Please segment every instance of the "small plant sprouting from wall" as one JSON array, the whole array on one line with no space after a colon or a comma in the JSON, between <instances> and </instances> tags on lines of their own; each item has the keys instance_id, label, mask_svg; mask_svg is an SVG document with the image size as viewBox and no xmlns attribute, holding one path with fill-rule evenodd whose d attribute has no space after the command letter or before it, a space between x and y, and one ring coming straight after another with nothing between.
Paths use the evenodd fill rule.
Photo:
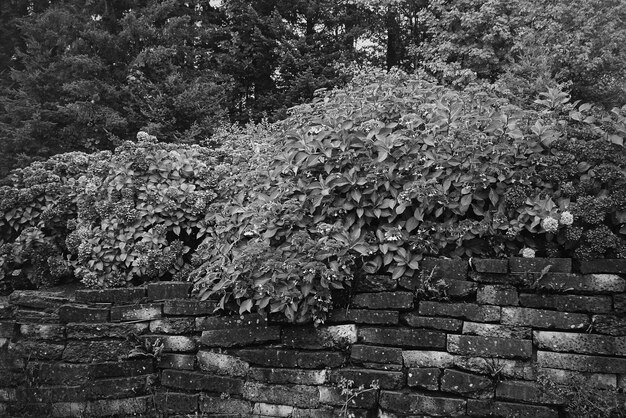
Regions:
<instances>
[{"instance_id":1,"label":"small plant sprouting from wall","mask_svg":"<svg viewBox=\"0 0 626 418\"><path fill-rule=\"evenodd\" d=\"M377 379L371 382L369 387L365 387L365 385L361 385L357 387L354 386L354 381L342 377L338 385L342 390L342 396L344 397L344 401L340 410L339 418L350 418L354 417L354 414L350 412L350 408L351 404L354 404L357 397L369 392L377 391L381 388Z\"/></svg>"}]
</instances>

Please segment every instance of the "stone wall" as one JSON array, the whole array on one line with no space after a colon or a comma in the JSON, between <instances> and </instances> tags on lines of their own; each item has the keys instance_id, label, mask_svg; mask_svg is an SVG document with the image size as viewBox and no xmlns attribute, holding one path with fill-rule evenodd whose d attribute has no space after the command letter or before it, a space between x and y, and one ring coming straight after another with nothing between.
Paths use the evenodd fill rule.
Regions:
<instances>
[{"instance_id":1,"label":"stone wall","mask_svg":"<svg viewBox=\"0 0 626 418\"><path fill-rule=\"evenodd\" d=\"M370 276L355 285L349 308L336 310L324 326L294 325L253 314L236 317L214 316L215 302L190 299L188 283L161 282L134 289L80 290L70 294L40 291L16 291L0 307L0 416L73 417L114 415L156 417L193 416L216 417L338 417L344 405L356 417L460 416L555 417L564 412L563 399L548 394L538 383L542 377L558 383L574 382L579 376L592 387L608 390L626 408L622 392L626 387L626 281L626 260L605 260L582 263L573 274L570 259L515 259L503 260L425 260L421 275L396 281L386 276ZM353 395L360 384L367 390L375 380L379 386L347 401L340 385L353 381Z\"/></svg>"}]
</instances>

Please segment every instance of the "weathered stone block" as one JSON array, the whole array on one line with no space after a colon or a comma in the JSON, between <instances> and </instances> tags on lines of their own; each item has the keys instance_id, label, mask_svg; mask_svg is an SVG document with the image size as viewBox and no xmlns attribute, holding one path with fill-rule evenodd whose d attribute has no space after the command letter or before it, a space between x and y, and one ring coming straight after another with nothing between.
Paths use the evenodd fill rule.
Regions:
<instances>
[{"instance_id":1,"label":"weathered stone block","mask_svg":"<svg viewBox=\"0 0 626 418\"><path fill-rule=\"evenodd\" d=\"M559 273L549 273L536 282L536 289L545 290L551 292L574 293L587 293L596 295L602 293L615 293L624 292L626 288L626 281L617 275L611 274L592 274L586 275Z\"/></svg>"},{"instance_id":2,"label":"weathered stone block","mask_svg":"<svg viewBox=\"0 0 626 418\"><path fill-rule=\"evenodd\" d=\"M159 340L163 347L163 352L174 352L189 353L196 352L198 348L198 338L194 336L172 335L146 335L139 338L143 340L147 339L154 345L157 340Z\"/></svg>"},{"instance_id":3,"label":"weathered stone block","mask_svg":"<svg viewBox=\"0 0 626 418\"><path fill-rule=\"evenodd\" d=\"M236 357L224 354L207 351L199 351L197 354L197 358L200 369L214 374L244 377L248 373L249 365L248 363Z\"/></svg>"},{"instance_id":4,"label":"weathered stone block","mask_svg":"<svg viewBox=\"0 0 626 418\"><path fill-rule=\"evenodd\" d=\"M295 408L289 405L281 405L271 404L260 402L254 404L252 412L252 416L255 417L289 418L293 417L294 412Z\"/></svg>"},{"instance_id":5,"label":"weathered stone block","mask_svg":"<svg viewBox=\"0 0 626 418\"><path fill-rule=\"evenodd\" d=\"M358 341L370 344L404 347L423 348L445 348L446 334L442 332L418 329L388 328L360 328L358 331Z\"/></svg>"},{"instance_id":6,"label":"weathered stone block","mask_svg":"<svg viewBox=\"0 0 626 418\"><path fill-rule=\"evenodd\" d=\"M342 395L342 389L334 386L319 386L320 399L320 403L327 405L342 406L346 399L344 395ZM376 403L377 395L375 391L368 391L354 397L349 403L349 408L372 408Z\"/></svg>"},{"instance_id":7,"label":"weathered stone block","mask_svg":"<svg viewBox=\"0 0 626 418\"><path fill-rule=\"evenodd\" d=\"M150 321L150 331L153 333L178 334L187 334L195 332L195 321L191 318L165 318Z\"/></svg>"},{"instance_id":8,"label":"weathered stone block","mask_svg":"<svg viewBox=\"0 0 626 418\"><path fill-rule=\"evenodd\" d=\"M14 312L14 318L18 324L30 323L43 324L45 323L50 324L57 324L60 322L59 318L58 309L56 309L56 312L51 312L39 311L21 308L17 308Z\"/></svg>"},{"instance_id":9,"label":"weathered stone block","mask_svg":"<svg viewBox=\"0 0 626 418\"><path fill-rule=\"evenodd\" d=\"M161 383L163 386L178 389L182 389L188 391L196 391L222 393L235 394L241 394L243 389L243 380L222 376L211 375L201 372L197 372L168 369L162 371Z\"/></svg>"},{"instance_id":10,"label":"weathered stone block","mask_svg":"<svg viewBox=\"0 0 626 418\"><path fill-rule=\"evenodd\" d=\"M394 389L401 389L405 383L404 373L400 372L360 369L355 369L348 368L344 369L336 370L330 372L330 381L336 384L340 383L344 379L348 381L353 381L356 388L362 385L365 387L370 387L373 382L378 381L380 388L393 390Z\"/></svg>"},{"instance_id":11,"label":"weathered stone block","mask_svg":"<svg viewBox=\"0 0 626 418\"><path fill-rule=\"evenodd\" d=\"M121 398L139 396L147 394L156 380L156 375L143 375L141 376L107 379L102 379L95 381L88 382L82 386L82 390L86 397L93 400L100 399Z\"/></svg>"},{"instance_id":12,"label":"weathered stone block","mask_svg":"<svg viewBox=\"0 0 626 418\"><path fill-rule=\"evenodd\" d=\"M441 416L464 416L465 412L467 401L462 399L451 398L438 396L431 396L415 393L409 393L385 391L381 391L380 398L380 405L383 410L413 415L417 414Z\"/></svg>"},{"instance_id":13,"label":"weathered stone block","mask_svg":"<svg viewBox=\"0 0 626 418\"><path fill-rule=\"evenodd\" d=\"M585 274L590 273L609 273L622 274L626 273L626 259L600 259L602 260L597 260L581 261L580 267L581 273Z\"/></svg>"},{"instance_id":14,"label":"weathered stone block","mask_svg":"<svg viewBox=\"0 0 626 418\"><path fill-rule=\"evenodd\" d=\"M189 297L192 285L188 282L183 282L170 281L166 282L149 283L147 286L147 296L150 301L178 299L185 299Z\"/></svg>"},{"instance_id":15,"label":"weathered stone block","mask_svg":"<svg viewBox=\"0 0 626 418\"><path fill-rule=\"evenodd\" d=\"M413 312L402 315L402 322L414 328L423 328L441 330L453 332L460 332L463 323L462 320L449 318L442 318L421 316Z\"/></svg>"},{"instance_id":16,"label":"weathered stone block","mask_svg":"<svg viewBox=\"0 0 626 418\"><path fill-rule=\"evenodd\" d=\"M429 275L432 271L433 278L448 280L465 280L467 276L468 266L468 261L463 259L443 259L427 257L422 261L421 270L427 272Z\"/></svg>"},{"instance_id":17,"label":"weathered stone block","mask_svg":"<svg viewBox=\"0 0 626 418\"><path fill-rule=\"evenodd\" d=\"M356 308L379 309L412 309L414 296L411 292L381 292L377 293L364 293L356 294L353 299L351 305Z\"/></svg>"},{"instance_id":18,"label":"weathered stone block","mask_svg":"<svg viewBox=\"0 0 626 418\"><path fill-rule=\"evenodd\" d=\"M147 321L155 319L160 319L162 315L162 303L150 303L148 304L143 304L120 306L115 306L111 307L111 321L117 322L122 321Z\"/></svg>"},{"instance_id":19,"label":"weathered stone block","mask_svg":"<svg viewBox=\"0 0 626 418\"><path fill-rule=\"evenodd\" d=\"M64 361L76 363L90 363L110 361L115 361L127 358L132 348L132 344L127 341L81 341L69 340L62 356Z\"/></svg>"},{"instance_id":20,"label":"weathered stone block","mask_svg":"<svg viewBox=\"0 0 626 418\"><path fill-rule=\"evenodd\" d=\"M545 368L539 368L537 374L539 376L556 384L567 385L571 385L572 382L583 381L589 386L602 389L615 389L618 384L618 378L616 374L602 373L585 373L568 370Z\"/></svg>"},{"instance_id":21,"label":"weathered stone block","mask_svg":"<svg viewBox=\"0 0 626 418\"><path fill-rule=\"evenodd\" d=\"M75 298L77 302L88 303L107 303L122 304L142 301L146 296L146 287L134 287L132 288L106 289L102 290L77 290L75 293Z\"/></svg>"},{"instance_id":22,"label":"weathered stone block","mask_svg":"<svg viewBox=\"0 0 626 418\"><path fill-rule=\"evenodd\" d=\"M203 301L195 300L165 300L163 304L163 312L165 315L180 316L192 316L209 315L213 313L217 307L217 302L210 300Z\"/></svg>"},{"instance_id":23,"label":"weathered stone block","mask_svg":"<svg viewBox=\"0 0 626 418\"><path fill-rule=\"evenodd\" d=\"M430 368L447 368L453 366L455 357L452 355L444 351L426 351L418 350L412 351L408 350L404 350L402 354L405 367Z\"/></svg>"},{"instance_id":24,"label":"weathered stone block","mask_svg":"<svg viewBox=\"0 0 626 418\"><path fill-rule=\"evenodd\" d=\"M140 414L144 414L148 408L148 402L152 402L152 396L145 396L141 397L135 397L123 399L116 399L92 401L87 403L87 407L83 416L93 416L97 417L104 416L136 416Z\"/></svg>"},{"instance_id":25,"label":"weathered stone block","mask_svg":"<svg viewBox=\"0 0 626 418\"><path fill-rule=\"evenodd\" d=\"M378 370L389 371L402 371L403 369L402 365L400 364L391 364L379 363L367 362L363 362L359 364L359 365L366 369Z\"/></svg>"},{"instance_id":26,"label":"weathered stone block","mask_svg":"<svg viewBox=\"0 0 626 418\"><path fill-rule=\"evenodd\" d=\"M269 367L294 368L316 369L328 367L333 368L339 367L344 364L346 360L345 355L339 352L335 352L321 351L315 352L288 350L269 348L261 348L257 349L242 349L234 351L234 355L249 363Z\"/></svg>"},{"instance_id":27,"label":"weathered stone block","mask_svg":"<svg viewBox=\"0 0 626 418\"><path fill-rule=\"evenodd\" d=\"M249 379L266 383L285 384L308 385L323 385L327 380L327 370L310 370L288 369L262 368L253 367L248 370L247 377Z\"/></svg>"},{"instance_id":28,"label":"weathered stone block","mask_svg":"<svg viewBox=\"0 0 626 418\"><path fill-rule=\"evenodd\" d=\"M561 369L584 372L603 373L626 373L626 358L596 356L577 354L561 353L542 351L537 351L537 366L544 368L548 368Z\"/></svg>"},{"instance_id":29,"label":"weathered stone block","mask_svg":"<svg viewBox=\"0 0 626 418\"><path fill-rule=\"evenodd\" d=\"M158 392L154 394L154 404L157 411L168 414L194 414L198 412L198 394L190 394L171 392Z\"/></svg>"},{"instance_id":30,"label":"weathered stone block","mask_svg":"<svg viewBox=\"0 0 626 418\"><path fill-rule=\"evenodd\" d=\"M474 336L464 335L448 335L447 348L450 353L472 356L479 356L505 358L530 358L532 355L532 342L529 340L513 339L493 337Z\"/></svg>"},{"instance_id":31,"label":"weathered stone block","mask_svg":"<svg viewBox=\"0 0 626 418\"><path fill-rule=\"evenodd\" d=\"M473 304L467 303L446 303L426 301L419 302L419 314L426 316L445 316L458 318L480 322L494 322L500 320L500 307Z\"/></svg>"},{"instance_id":32,"label":"weathered stone block","mask_svg":"<svg viewBox=\"0 0 626 418\"><path fill-rule=\"evenodd\" d=\"M411 387L415 387L428 390L435 391L439 389L439 379L441 372L439 368L409 368L407 375L407 385Z\"/></svg>"},{"instance_id":33,"label":"weathered stone block","mask_svg":"<svg viewBox=\"0 0 626 418\"><path fill-rule=\"evenodd\" d=\"M91 366L90 377L98 379L105 378L141 376L154 373L154 366L151 358L138 358L136 359L130 359L123 361L104 362L89 365Z\"/></svg>"},{"instance_id":34,"label":"weathered stone block","mask_svg":"<svg viewBox=\"0 0 626 418\"><path fill-rule=\"evenodd\" d=\"M13 319L14 307L7 302L3 301L0 301L0 319L4 320Z\"/></svg>"},{"instance_id":35,"label":"weathered stone block","mask_svg":"<svg viewBox=\"0 0 626 418\"><path fill-rule=\"evenodd\" d=\"M402 364L402 349L398 348L361 345L354 344L351 349L351 361L362 362L386 363L397 364Z\"/></svg>"},{"instance_id":36,"label":"weathered stone block","mask_svg":"<svg viewBox=\"0 0 626 418\"><path fill-rule=\"evenodd\" d=\"M569 295L537 294L520 294L520 305L524 307L547 309L553 309L561 311L574 312L606 313L611 311L611 296L591 296Z\"/></svg>"},{"instance_id":37,"label":"weathered stone block","mask_svg":"<svg viewBox=\"0 0 626 418\"><path fill-rule=\"evenodd\" d=\"M471 281L465 280L451 280L449 279L444 281L447 285L447 289L446 293L448 297L455 299L466 298L476 294L477 290L477 284Z\"/></svg>"},{"instance_id":38,"label":"weathered stone block","mask_svg":"<svg viewBox=\"0 0 626 418\"><path fill-rule=\"evenodd\" d=\"M54 341L58 342L64 340L65 336L65 327L61 325L51 324L22 324L19 328L21 337L43 340Z\"/></svg>"},{"instance_id":39,"label":"weathered stone block","mask_svg":"<svg viewBox=\"0 0 626 418\"><path fill-rule=\"evenodd\" d=\"M572 269L572 260L568 258L523 258L513 257L509 259L509 270L513 273L542 272L544 268L550 266L549 272L571 273Z\"/></svg>"},{"instance_id":40,"label":"weathered stone block","mask_svg":"<svg viewBox=\"0 0 626 418\"><path fill-rule=\"evenodd\" d=\"M517 286L521 285L528 280L528 273L514 273L504 274L471 272L470 277L474 282L486 284L495 284Z\"/></svg>"},{"instance_id":41,"label":"weathered stone block","mask_svg":"<svg viewBox=\"0 0 626 418\"><path fill-rule=\"evenodd\" d=\"M204 331L202 333L201 341L203 345L211 347L228 347L255 344L280 340L280 326L260 326L258 327L251 327L235 328L228 330L221 329Z\"/></svg>"},{"instance_id":42,"label":"weathered stone block","mask_svg":"<svg viewBox=\"0 0 626 418\"><path fill-rule=\"evenodd\" d=\"M586 329L590 324L589 317L584 314L576 313L558 312L546 310L526 308L506 307L502 309L502 324L518 326L530 326L534 328L557 329L571 330L580 329Z\"/></svg>"},{"instance_id":43,"label":"weathered stone block","mask_svg":"<svg viewBox=\"0 0 626 418\"><path fill-rule=\"evenodd\" d=\"M343 348L348 347L357 341L357 330L355 325L342 325L318 327L302 327L304 326L283 328L282 337L283 345L294 348L311 349L338 348Z\"/></svg>"},{"instance_id":44,"label":"weathered stone block","mask_svg":"<svg viewBox=\"0 0 626 418\"><path fill-rule=\"evenodd\" d=\"M453 393L467 397L482 399L493 397L494 387L494 382L489 377L478 375L455 370L445 369L441 381L441 391Z\"/></svg>"},{"instance_id":45,"label":"weathered stone block","mask_svg":"<svg viewBox=\"0 0 626 418\"><path fill-rule=\"evenodd\" d=\"M465 321L463 324L463 334L493 337L517 339L530 339L532 336L530 327L520 327L495 324L485 324Z\"/></svg>"},{"instance_id":46,"label":"weathered stone block","mask_svg":"<svg viewBox=\"0 0 626 418\"><path fill-rule=\"evenodd\" d=\"M267 323L267 318L258 314L246 314L248 315L234 316L213 316L196 318L196 331L223 330L231 330L235 328L250 327L264 327Z\"/></svg>"},{"instance_id":47,"label":"weathered stone block","mask_svg":"<svg viewBox=\"0 0 626 418\"><path fill-rule=\"evenodd\" d=\"M19 388L16 393L18 403L39 403L62 402L80 401L85 399L85 395L80 385L72 385L70 386L48 386Z\"/></svg>"},{"instance_id":48,"label":"weathered stone block","mask_svg":"<svg viewBox=\"0 0 626 418\"><path fill-rule=\"evenodd\" d=\"M477 304L483 304L503 306L511 305L515 306L519 304L519 299L517 290L514 286L498 285L482 285L478 287L477 298Z\"/></svg>"},{"instance_id":49,"label":"weathered stone block","mask_svg":"<svg viewBox=\"0 0 626 418\"><path fill-rule=\"evenodd\" d=\"M478 357L454 356L453 365L460 369L482 374L493 375L497 374L502 377L513 379L534 380L536 377L535 368L530 359L525 361L497 358L492 357L488 358Z\"/></svg>"},{"instance_id":50,"label":"weathered stone block","mask_svg":"<svg viewBox=\"0 0 626 418\"><path fill-rule=\"evenodd\" d=\"M543 331L533 331L535 343L539 349L545 349L553 351L593 354L618 355L626 355L626 351L617 353L617 350L615 338L611 336L580 333L554 332Z\"/></svg>"},{"instance_id":51,"label":"weathered stone block","mask_svg":"<svg viewBox=\"0 0 626 418\"><path fill-rule=\"evenodd\" d=\"M164 369L192 370L194 369L195 364L196 356L191 354L184 354L164 353L161 357L159 364L159 368Z\"/></svg>"},{"instance_id":52,"label":"weathered stone block","mask_svg":"<svg viewBox=\"0 0 626 418\"><path fill-rule=\"evenodd\" d=\"M613 306L616 313L622 314L626 314L626 293L621 293L623 294L619 294L613 295Z\"/></svg>"},{"instance_id":53,"label":"weathered stone block","mask_svg":"<svg viewBox=\"0 0 626 418\"><path fill-rule=\"evenodd\" d=\"M0 338L9 338L9 339L13 338L17 329L15 321L4 321L0 322Z\"/></svg>"},{"instance_id":54,"label":"weathered stone block","mask_svg":"<svg viewBox=\"0 0 626 418\"><path fill-rule=\"evenodd\" d=\"M471 263L474 268L476 272L483 273L487 273L506 274L508 271L508 260L496 259L472 259Z\"/></svg>"},{"instance_id":55,"label":"weathered stone block","mask_svg":"<svg viewBox=\"0 0 626 418\"><path fill-rule=\"evenodd\" d=\"M336 323L349 322L359 324L384 325L396 325L399 321L399 311L379 310L355 309L336 309L331 312L327 323Z\"/></svg>"},{"instance_id":56,"label":"weathered stone block","mask_svg":"<svg viewBox=\"0 0 626 418\"><path fill-rule=\"evenodd\" d=\"M60 360L63 354L66 345L34 340L19 340L14 343L9 343L8 351L30 359L47 360Z\"/></svg>"},{"instance_id":57,"label":"weathered stone block","mask_svg":"<svg viewBox=\"0 0 626 418\"><path fill-rule=\"evenodd\" d=\"M308 408L316 408L320 402L320 394L318 388L314 386L296 385L291 386L271 384L266 384L255 382L246 382L243 388L243 398L255 402L270 403Z\"/></svg>"},{"instance_id":58,"label":"weathered stone block","mask_svg":"<svg viewBox=\"0 0 626 418\"><path fill-rule=\"evenodd\" d=\"M71 300L61 292L55 292L36 290L18 290L13 292L9 296L9 301L11 305L24 307L52 312L57 310L62 305L67 303Z\"/></svg>"},{"instance_id":59,"label":"weathered stone block","mask_svg":"<svg viewBox=\"0 0 626 418\"><path fill-rule=\"evenodd\" d=\"M528 418L555 418L559 417L558 411L549 407L514 403L510 402L486 400L468 400L467 405L467 415L481 417L505 417Z\"/></svg>"},{"instance_id":60,"label":"weathered stone block","mask_svg":"<svg viewBox=\"0 0 626 418\"><path fill-rule=\"evenodd\" d=\"M200 397L199 408L202 413L208 414L208 416L230 416L232 415L237 416L250 416L252 413L252 404L247 401L239 399L223 399L220 397L213 397L202 394Z\"/></svg>"},{"instance_id":61,"label":"weathered stone block","mask_svg":"<svg viewBox=\"0 0 626 418\"><path fill-rule=\"evenodd\" d=\"M68 323L66 327L67 338L72 339L88 339L111 338L126 338L130 335L141 335L148 331L149 322L143 322L139 323L108 323L100 324Z\"/></svg>"},{"instance_id":62,"label":"weathered stone block","mask_svg":"<svg viewBox=\"0 0 626 418\"><path fill-rule=\"evenodd\" d=\"M80 364L52 363L29 361L26 366L26 373L30 382L36 385L74 385L84 383L89 379L91 369L89 364Z\"/></svg>"},{"instance_id":63,"label":"weathered stone block","mask_svg":"<svg viewBox=\"0 0 626 418\"><path fill-rule=\"evenodd\" d=\"M356 292L391 292L396 290L398 284L398 280L393 278L388 275L367 275L361 278L356 282L355 287Z\"/></svg>"},{"instance_id":64,"label":"weathered stone block","mask_svg":"<svg viewBox=\"0 0 626 418\"><path fill-rule=\"evenodd\" d=\"M563 400L555 397L546 395L545 393L539 384L535 382L523 381L514 381L509 380L505 381L499 381L496 388L496 397L500 399L525 402L530 403L555 404L559 404L563 402Z\"/></svg>"},{"instance_id":65,"label":"weathered stone block","mask_svg":"<svg viewBox=\"0 0 626 418\"><path fill-rule=\"evenodd\" d=\"M71 322L94 323L108 322L110 309L109 306L93 306L70 304L60 306L59 313L60 322L64 324Z\"/></svg>"},{"instance_id":66,"label":"weathered stone block","mask_svg":"<svg viewBox=\"0 0 626 418\"><path fill-rule=\"evenodd\" d=\"M626 316L622 315L593 315L592 320L593 331L598 333L611 335L614 336L626 336Z\"/></svg>"}]
</instances>

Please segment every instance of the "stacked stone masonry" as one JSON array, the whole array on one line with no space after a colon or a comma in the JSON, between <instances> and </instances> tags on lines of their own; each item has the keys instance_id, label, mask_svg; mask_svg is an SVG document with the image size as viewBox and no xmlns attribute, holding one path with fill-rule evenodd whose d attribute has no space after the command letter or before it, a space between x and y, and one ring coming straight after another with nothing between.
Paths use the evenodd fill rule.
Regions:
<instances>
[{"instance_id":1,"label":"stacked stone masonry","mask_svg":"<svg viewBox=\"0 0 626 418\"><path fill-rule=\"evenodd\" d=\"M215 312L215 302L194 300L188 283L163 282L130 289L78 290L70 296L50 291L16 291L0 307L0 416L15 417L80 417L103 416L178 417L340 417L346 409L356 417L490 416L539 418L564 416L564 400L546 394L539 382L546 377L564 384L582 377L589 385L612 390L619 404L626 408L626 260L603 260L581 263L574 273L570 259L513 259L507 260L424 260L422 275L394 280L387 276L369 276L354 284L349 308L336 309L323 326L288 324L282 319L252 314L228 317ZM423 296L424 276L443 280L449 285L446 294ZM377 387L349 398L341 390L346 381L366 389L376 382Z\"/></svg>"}]
</instances>

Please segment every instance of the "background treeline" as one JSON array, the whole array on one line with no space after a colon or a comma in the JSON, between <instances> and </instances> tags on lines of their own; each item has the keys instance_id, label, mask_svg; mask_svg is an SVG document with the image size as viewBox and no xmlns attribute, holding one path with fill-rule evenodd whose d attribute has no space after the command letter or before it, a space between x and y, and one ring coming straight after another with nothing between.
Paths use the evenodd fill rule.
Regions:
<instances>
[{"instance_id":1,"label":"background treeline","mask_svg":"<svg viewBox=\"0 0 626 418\"><path fill-rule=\"evenodd\" d=\"M367 64L385 68L397 67L460 88L476 81L498 82L518 104L533 102L538 92L562 82L575 98L600 104L608 109L624 104L626 53L626 5L621 0L344 0L223 0L5 0L0 5L0 178L14 168L61 152L111 149L143 130L167 142L199 143L211 137L218 126L225 123L283 119L290 107L311 100L316 89L343 86L351 73L344 69L352 64Z\"/></svg>"}]
</instances>

